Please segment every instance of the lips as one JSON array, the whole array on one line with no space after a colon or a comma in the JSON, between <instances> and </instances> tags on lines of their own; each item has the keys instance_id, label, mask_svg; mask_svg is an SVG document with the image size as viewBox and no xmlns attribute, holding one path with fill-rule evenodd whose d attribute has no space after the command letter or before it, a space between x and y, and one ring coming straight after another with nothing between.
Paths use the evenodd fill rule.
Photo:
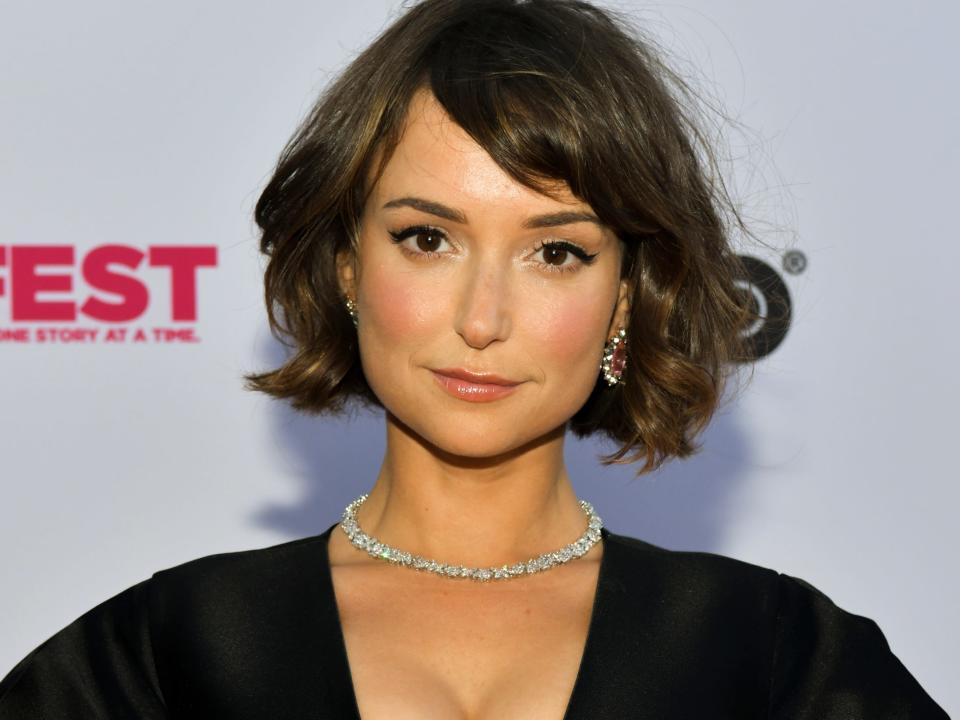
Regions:
<instances>
[{"instance_id":1,"label":"lips","mask_svg":"<svg viewBox=\"0 0 960 720\"><path fill-rule=\"evenodd\" d=\"M444 368L433 371L448 377L455 378L476 384L486 384L506 386L514 386L520 384L519 381L513 381L492 373L479 373L460 368Z\"/></svg>"},{"instance_id":2,"label":"lips","mask_svg":"<svg viewBox=\"0 0 960 720\"><path fill-rule=\"evenodd\" d=\"M432 375L440 387L455 398L470 402L489 402L501 399L515 392L521 383L516 381L509 380L493 374L477 374L459 368L432 371Z\"/></svg>"}]
</instances>

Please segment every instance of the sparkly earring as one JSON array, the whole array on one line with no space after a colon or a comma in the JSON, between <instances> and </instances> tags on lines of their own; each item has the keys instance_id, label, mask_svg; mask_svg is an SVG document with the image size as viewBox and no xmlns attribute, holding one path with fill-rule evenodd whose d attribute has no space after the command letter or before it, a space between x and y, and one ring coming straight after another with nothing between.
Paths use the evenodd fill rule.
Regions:
<instances>
[{"instance_id":1,"label":"sparkly earring","mask_svg":"<svg viewBox=\"0 0 960 720\"><path fill-rule=\"evenodd\" d=\"M353 323L355 328L358 327L358 316L356 304L348 296L345 300L346 307Z\"/></svg>"},{"instance_id":2,"label":"sparkly earring","mask_svg":"<svg viewBox=\"0 0 960 720\"><path fill-rule=\"evenodd\" d=\"M621 327L616 335L610 339L605 347L601 367L604 378L610 387L618 384L624 385L625 381L622 377L626 364L626 330Z\"/></svg>"}]
</instances>

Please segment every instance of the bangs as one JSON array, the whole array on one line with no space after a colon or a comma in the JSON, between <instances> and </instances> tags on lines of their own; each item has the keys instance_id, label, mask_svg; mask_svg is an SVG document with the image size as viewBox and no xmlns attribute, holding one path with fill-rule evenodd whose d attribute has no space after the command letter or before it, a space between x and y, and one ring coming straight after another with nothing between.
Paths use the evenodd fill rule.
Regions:
<instances>
[{"instance_id":1,"label":"bangs","mask_svg":"<svg viewBox=\"0 0 960 720\"><path fill-rule=\"evenodd\" d=\"M513 179L549 197L562 181L623 239L653 235L663 227L662 177L668 165L650 113L650 99L661 101L663 89L639 60L645 53L615 22L616 17L581 3L563 4L562 11L553 3L477 0L459 7L457 16L430 40L417 62L418 88L429 89L449 116Z\"/></svg>"},{"instance_id":2,"label":"bangs","mask_svg":"<svg viewBox=\"0 0 960 720\"><path fill-rule=\"evenodd\" d=\"M572 37L571 23L554 25L546 11L535 12L536 4L525 4L523 12L515 13L501 4L495 9L476 8L483 20L465 20L448 28L435 42L426 56L425 82L450 117L490 154L494 161L519 182L545 194L556 181L565 181L576 196L585 197L585 167L599 159L585 143L600 140L585 127L582 120L589 115L591 102L582 92L583 82L574 76L584 69L584 33Z\"/></svg>"}]
</instances>

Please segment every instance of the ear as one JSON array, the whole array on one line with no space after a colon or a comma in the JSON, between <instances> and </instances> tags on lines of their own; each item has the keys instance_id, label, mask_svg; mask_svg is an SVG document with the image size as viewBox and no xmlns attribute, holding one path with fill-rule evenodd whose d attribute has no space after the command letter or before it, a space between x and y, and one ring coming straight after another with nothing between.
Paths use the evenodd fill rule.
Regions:
<instances>
[{"instance_id":1,"label":"ear","mask_svg":"<svg viewBox=\"0 0 960 720\"><path fill-rule=\"evenodd\" d=\"M609 339L616 335L621 327L626 328L628 323L630 305L633 295L633 289L628 279L624 279L620 281L617 303L611 322L607 332L607 338Z\"/></svg>"},{"instance_id":2,"label":"ear","mask_svg":"<svg viewBox=\"0 0 960 720\"><path fill-rule=\"evenodd\" d=\"M340 288L341 295L346 298L356 301L356 284L355 261L354 253L350 250L343 250L338 252L336 256L337 274L338 283Z\"/></svg>"}]
</instances>

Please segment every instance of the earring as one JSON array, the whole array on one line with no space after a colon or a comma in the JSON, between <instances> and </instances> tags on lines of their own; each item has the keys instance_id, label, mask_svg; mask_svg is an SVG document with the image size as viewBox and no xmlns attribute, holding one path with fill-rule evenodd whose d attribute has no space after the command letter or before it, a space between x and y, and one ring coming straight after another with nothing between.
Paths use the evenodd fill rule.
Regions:
<instances>
[{"instance_id":1,"label":"earring","mask_svg":"<svg viewBox=\"0 0 960 720\"><path fill-rule=\"evenodd\" d=\"M610 387L619 384L624 385L625 381L622 377L626 364L626 330L621 327L616 335L608 341L605 347L602 361L600 367L603 372L604 378Z\"/></svg>"},{"instance_id":2,"label":"earring","mask_svg":"<svg viewBox=\"0 0 960 720\"><path fill-rule=\"evenodd\" d=\"M355 328L358 327L358 316L357 309L356 305L353 300L348 297L345 300L345 304L347 309Z\"/></svg>"}]
</instances>

